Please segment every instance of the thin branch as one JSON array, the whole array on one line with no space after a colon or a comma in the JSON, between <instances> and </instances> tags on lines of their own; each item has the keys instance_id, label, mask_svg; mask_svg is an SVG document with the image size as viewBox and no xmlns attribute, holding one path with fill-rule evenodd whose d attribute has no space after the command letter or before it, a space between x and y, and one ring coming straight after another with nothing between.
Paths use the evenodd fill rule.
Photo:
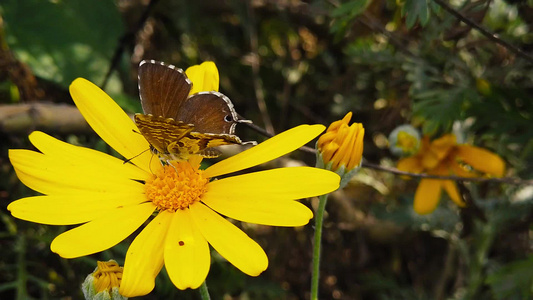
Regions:
<instances>
[{"instance_id":1,"label":"thin branch","mask_svg":"<svg viewBox=\"0 0 533 300\"><path fill-rule=\"evenodd\" d=\"M262 118L264 125L265 123L266 130L270 133L274 133L273 125L268 112L265 100L262 81L261 80L259 72L260 70L260 57L258 51L258 39L256 29L254 10L250 1L245 1L246 3L249 18L248 23L248 30L252 57L251 58L251 64L253 76L253 81L258 107L260 111Z\"/></svg>"},{"instance_id":2,"label":"thin branch","mask_svg":"<svg viewBox=\"0 0 533 300\"><path fill-rule=\"evenodd\" d=\"M437 4L461 21L471 27L475 29L492 41L499 44L508 49L517 55L527 60L531 63L533 63L533 56L525 52L519 48L499 38L497 34L491 32L475 22L469 19L458 11L446 3L442 0L434 0Z\"/></svg>"},{"instance_id":3,"label":"thin branch","mask_svg":"<svg viewBox=\"0 0 533 300\"><path fill-rule=\"evenodd\" d=\"M433 175L422 173L414 173L406 172L399 170L395 168L387 167L363 161L362 167L392 173L392 174L406 176L424 179L438 179L459 181L482 182L492 182L514 184L524 184L529 185L533 184L533 180L525 180L518 178L509 177L497 178L475 177L446 176Z\"/></svg>"},{"instance_id":4,"label":"thin branch","mask_svg":"<svg viewBox=\"0 0 533 300\"><path fill-rule=\"evenodd\" d=\"M105 89L111 75L118 65L123 52L125 51L127 45L131 43L134 40L136 33L142 29L146 21L150 15L153 9L159 0L151 0L145 9L135 28L131 31L126 33L120 38L119 43L115 51L111 60L110 65L103 81L100 87L103 89Z\"/></svg>"},{"instance_id":5,"label":"thin branch","mask_svg":"<svg viewBox=\"0 0 533 300\"><path fill-rule=\"evenodd\" d=\"M512 184L520 185L523 184L529 185L533 185L533 180L525 180L518 178L509 177L497 178L475 177L446 176L433 175L422 173L413 173L402 171L398 169L390 167L383 166L371 163L363 160L361 167L391 173L397 175L425 179L438 179L459 181L482 182L492 182ZM255 131L269 138L274 135L268 133L267 131L260 127L252 123L242 123ZM302 146L297 150L303 151L309 153L316 154L316 149L306 146Z\"/></svg>"}]
</instances>

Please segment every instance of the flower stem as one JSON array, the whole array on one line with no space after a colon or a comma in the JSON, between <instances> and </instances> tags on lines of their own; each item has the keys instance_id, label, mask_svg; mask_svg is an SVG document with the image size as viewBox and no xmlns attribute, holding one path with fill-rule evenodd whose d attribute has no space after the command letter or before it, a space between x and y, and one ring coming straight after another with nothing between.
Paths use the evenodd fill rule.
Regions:
<instances>
[{"instance_id":1,"label":"flower stem","mask_svg":"<svg viewBox=\"0 0 533 300\"><path fill-rule=\"evenodd\" d=\"M329 194L319 196L319 205L316 213L315 224L315 230L313 252L312 280L311 285L311 300L314 300L318 299L319 275L320 263L321 245L322 233L323 221L325 209L327 198Z\"/></svg>"},{"instance_id":2,"label":"flower stem","mask_svg":"<svg viewBox=\"0 0 533 300\"><path fill-rule=\"evenodd\" d=\"M209 293L206 283L206 281L204 281L200 287L199 289L200 295L202 300L209 300L211 299Z\"/></svg>"}]
</instances>

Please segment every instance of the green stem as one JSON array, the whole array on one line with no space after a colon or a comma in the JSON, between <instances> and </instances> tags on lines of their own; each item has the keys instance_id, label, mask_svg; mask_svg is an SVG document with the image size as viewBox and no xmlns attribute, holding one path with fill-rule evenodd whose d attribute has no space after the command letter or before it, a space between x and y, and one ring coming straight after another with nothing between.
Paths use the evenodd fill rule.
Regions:
<instances>
[{"instance_id":1,"label":"green stem","mask_svg":"<svg viewBox=\"0 0 533 300\"><path fill-rule=\"evenodd\" d=\"M210 297L208 289L206 283L206 281L204 281L200 287L199 289L200 295L202 300L210 300Z\"/></svg>"},{"instance_id":2,"label":"green stem","mask_svg":"<svg viewBox=\"0 0 533 300\"><path fill-rule=\"evenodd\" d=\"M329 194L319 196L319 205L316 213L315 224L315 231L313 251L312 281L311 284L311 300L315 300L318 299L319 277L320 262L321 246L322 233L323 221L325 209L327 198Z\"/></svg>"}]
</instances>

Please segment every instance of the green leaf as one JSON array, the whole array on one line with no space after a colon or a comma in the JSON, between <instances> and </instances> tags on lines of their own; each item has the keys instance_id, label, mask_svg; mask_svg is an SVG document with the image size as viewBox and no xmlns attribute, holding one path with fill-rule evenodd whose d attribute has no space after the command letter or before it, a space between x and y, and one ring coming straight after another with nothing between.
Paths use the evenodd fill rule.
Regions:
<instances>
[{"instance_id":1,"label":"green leaf","mask_svg":"<svg viewBox=\"0 0 533 300\"><path fill-rule=\"evenodd\" d=\"M406 0L404 5L402 8L402 16L406 16L406 22L407 28L411 28L415 25L418 20L422 26L427 25L430 16L430 12L428 0Z\"/></svg>"},{"instance_id":2,"label":"green leaf","mask_svg":"<svg viewBox=\"0 0 533 300\"><path fill-rule=\"evenodd\" d=\"M112 56L123 31L122 19L114 2L110 0L100 1L96 4L91 1L80 0L58 1L24 0L6 0L2 5L5 24L6 38L9 46L15 53L18 59L29 65L35 74L40 77L58 83L66 88L76 77L84 77L94 82L98 83L102 81L107 70Z\"/></svg>"},{"instance_id":3,"label":"green leaf","mask_svg":"<svg viewBox=\"0 0 533 300\"><path fill-rule=\"evenodd\" d=\"M335 18L346 16L348 16L352 18L364 12L369 2L369 0L354 0L356 1L351 1L343 4L338 7L332 11L331 16Z\"/></svg>"}]
</instances>

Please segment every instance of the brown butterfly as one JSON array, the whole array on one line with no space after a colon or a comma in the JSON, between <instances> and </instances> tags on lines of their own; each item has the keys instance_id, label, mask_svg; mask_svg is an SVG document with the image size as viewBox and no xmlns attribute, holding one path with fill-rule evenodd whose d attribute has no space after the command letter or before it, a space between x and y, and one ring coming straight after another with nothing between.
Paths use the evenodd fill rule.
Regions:
<instances>
[{"instance_id":1,"label":"brown butterfly","mask_svg":"<svg viewBox=\"0 0 533 300\"><path fill-rule=\"evenodd\" d=\"M151 150L158 155L162 161L177 160L183 160L193 155L198 155L209 158L217 157L222 153L214 148L222 145L254 143L250 142L243 143L239 137L234 134L237 123L251 123L251 121L239 119L229 98L218 92L201 92L189 96L192 84L183 71L175 66L151 60L142 60L139 66L139 90L142 107L145 114L136 114L134 120L140 132L147 140L151 146Z\"/></svg>"}]
</instances>

